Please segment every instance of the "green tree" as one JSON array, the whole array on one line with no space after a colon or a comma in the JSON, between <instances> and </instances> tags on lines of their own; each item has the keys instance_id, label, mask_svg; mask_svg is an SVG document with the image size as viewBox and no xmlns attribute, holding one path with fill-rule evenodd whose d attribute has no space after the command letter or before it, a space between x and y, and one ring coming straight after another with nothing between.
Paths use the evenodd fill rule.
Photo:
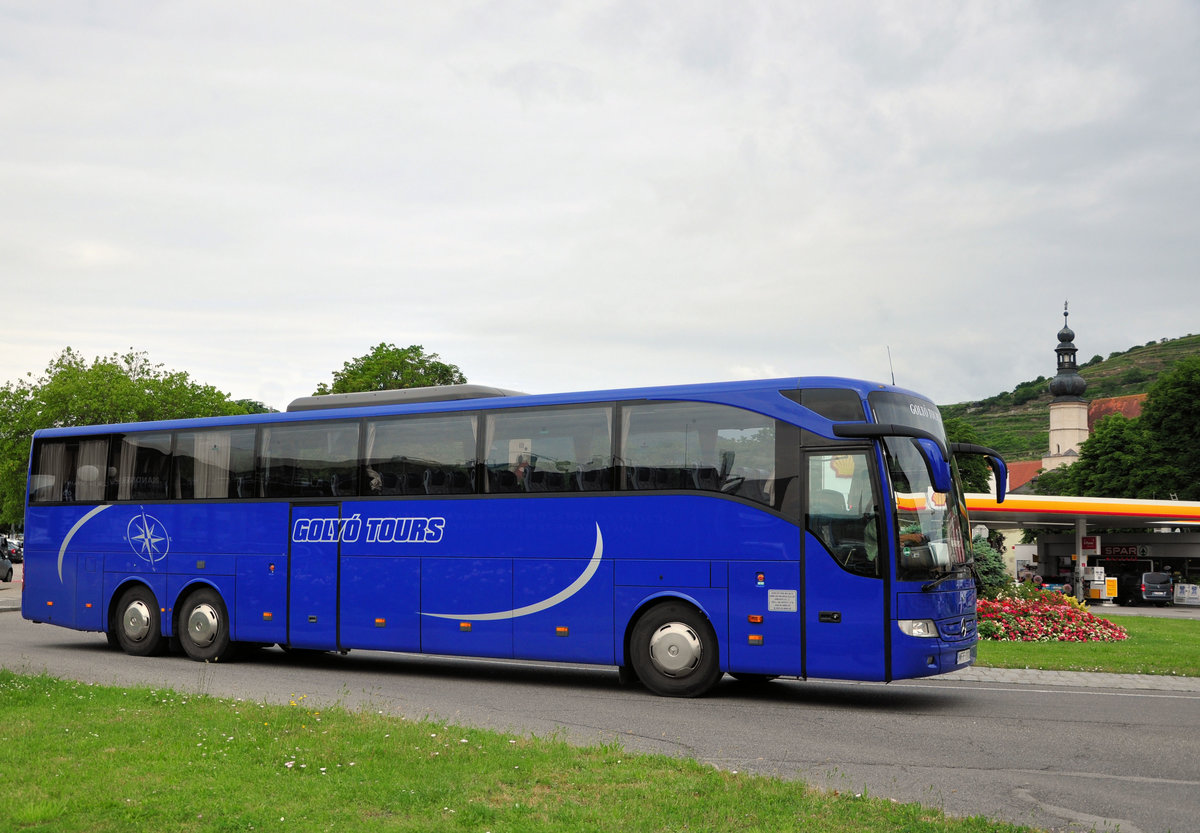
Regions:
<instances>
[{"instance_id":1,"label":"green tree","mask_svg":"<svg viewBox=\"0 0 1200 833\"><path fill-rule=\"evenodd\" d=\"M1066 466L1051 470L1043 470L1037 477L1033 485L1034 493L1041 495L1076 495L1073 475L1071 470L1074 466ZM1033 543L1036 539L1031 540L1023 540L1023 543Z\"/></svg>"},{"instance_id":2,"label":"green tree","mask_svg":"<svg viewBox=\"0 0 1200 833\"><path fill-rule=\"evenodd\" d=\"M385 390L466 383L466 378L457 366L443 362L436 353L426 354L422 345L412 345L406 348L398 348L394 344L380 343L366 355L345 363L341 371L334 371L332 384L321 383L313 395Z\"/></svg>"},{"instance_id":3,"label":"green tree","mask_svg":"<svg viewBox=\"0 0 1200 833\"><path fill-rule=\"evenodd\" d=\"M1146 476L1147 488L1158 498L1176 497L1181 500L1200 500L1200 356L1193 356L1179 361L1152 386L1148 393L1140 420L1150 438L1150 451Z\"/></svg>"},{"instance_id":4,"label":"green tree","mask_svg":"<svg viewBox=\"0 0 1200 833\"><path fill-rule=\"evenodd\" d=\"M234 404L243 412L248 414L269 413L274 413L278 412L258 400L244 399L234 400Z\"/></svg>"},{"instance_id":5,"label":"green tree","mask_svg":"<svg viewBox=\"0 0 1200 833\"><path fill-rule=\"evenodd\" d=\"M0 390L0 524L20 524L23 516L26 476L32 434L41 428L236 414L246 412L214 387L193 382L186 372L164 371L162 365L153 365L142 351L95 358L90 365L69 346L51 361L42 376L6 383Z\"/></svg>"}]
</instances>

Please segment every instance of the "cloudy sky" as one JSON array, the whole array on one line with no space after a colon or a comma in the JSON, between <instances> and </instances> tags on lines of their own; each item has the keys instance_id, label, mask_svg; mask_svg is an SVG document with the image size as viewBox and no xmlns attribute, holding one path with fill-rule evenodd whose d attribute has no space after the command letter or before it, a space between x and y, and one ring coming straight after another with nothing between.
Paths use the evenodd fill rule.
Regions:
<instances>
[{"instance_id":1,"label":"cloudy sky","mask_svg":"<svg viewBox=\"0 0 1200 833\"><path fill-rule=\"evenodd\" d=\"M381 342L424 345L477 382L537 392L811 374L891 379L946 403L985 397L1055 370L1054 346L1067 298L1081 361L1155 339L1200 332L1200 12L1194 0L1125 2L599 2L72 2L0 0L0 383L40 371L68 344L89 358L132 348L232 395L281 408Z\"/></svg>"}]
</instances>

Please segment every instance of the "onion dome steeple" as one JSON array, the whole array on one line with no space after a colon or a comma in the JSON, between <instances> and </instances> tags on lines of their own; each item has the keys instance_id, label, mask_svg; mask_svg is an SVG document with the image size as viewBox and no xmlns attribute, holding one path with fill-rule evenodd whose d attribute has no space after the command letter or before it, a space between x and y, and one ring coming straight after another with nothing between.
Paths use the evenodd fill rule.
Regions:
<instances>
[{"instance_id":1,"label":"onion dome steeple","mask_svg":"<svg viewBox=\"0 0 1200 833\"><path fill-rule=\"evenodd\" d=\"M1057 401L1081 399L1087 385L1086 381L1079 375L1076 360L1077 349L1073 342L1075 334L1067 324L1068 312L1067 303L1064 303L1064 324L1058 335L1059 344L1056 350L1058 358L1058 366L1057 375L1049 382L1049 389Z\"/></svg>"}]
</instances>

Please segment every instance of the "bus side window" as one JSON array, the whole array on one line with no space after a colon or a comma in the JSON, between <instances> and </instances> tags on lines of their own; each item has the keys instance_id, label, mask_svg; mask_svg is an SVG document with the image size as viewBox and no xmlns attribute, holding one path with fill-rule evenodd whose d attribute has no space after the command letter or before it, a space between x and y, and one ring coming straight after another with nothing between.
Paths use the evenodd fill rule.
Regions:
<instances>
[{"instance_id":1,"label":"bus side window","mask_svg":"<svg viewBox=\"0 0 1200 833\"><path fill-rule=\"evenodd\" d=\"M29 486L29 502L36 504L62 501L67 478L66 443L59 441L43 441L37 443L33 456L33 463Z\"/></svg>"},{"instance_id":2,"label":"bus side window","mask_svg":"<svg viewBox=\"0 0 1200 833\"><path fill-rule=\"evenodd\" d=\"M861 453L809 454L808 459L808 484L805 523L807 529L821 541L840 566L858 575L882 576L876 506L866 454Z\"/></svg>"},{"instance_id":3,"label":"bus side window","mask_svg":"<svg viewBox=\"0 0 1200 833\"><path fill-rule=\"evenodd\" d=\"M111 452L112 456L108 470L110 483L109 498L119 500L147 500L160 501L167 498L171 457L172 439L170 432L127 434L112 444Z\"/></svg>"},{"instance_id":4,"label":"bus side window","mask_svg":"<svg viewBox=\"0 0 1200 833\"><path fill-rule=\"evenodd\" d=\"M208 431L180 432L176 438L174 453L174 469L171 496L177 499L197 499L250 498L255 496L254 483L254 450L255 432L253 428L243 429L219 429Z\"/></svg>"},{"instance_id":5,"label":"bus side window","mask_svg":"<svg viewBox=\"0 0 1200 833\"><path fill-rule=\"evenodd\" d=\"M262 430L262 488L264 497L313 497L321 498L354 496L357 492L358 423L298 423L291 425L271 426Z\"/></svg>"},{"instance_id":6,"label":"bus side window","mask_svg":"<svg viewBox=\"0 0 1200 833\"><path fill-rule=\"evenodd\" d=\"M368 421L366 425L365 466L365 493L375 495L469 494L475 492L475 476L476 420L472 414L454 414L450 415L391 417Z\"/></svg>"},{"instance_id":7,"label":"bus side window","mask_svg":"<svg viewBox=\"0 0 1200 833\"><path fill-rule=\"evenodd\" d=\"M638 491L655 490L716 492L774 506L783 491L776 491L776 422L770 418L750 411L723 405L685 402L655 402L648 404L633 404L623 407L621 452L624 469L624 488Z\"/></svg>"},{"instance_id":8,"label":"bus side window","mask_svg":"<svg viewBox=\"0 0 1200 833\"><path fill-rule=\"evenodd\" d=\"M34 466L30 484L31 503L94 502L104 500L108 466L108 436L90 439L72 440L50 440L40 441L34 456Z\"/></svg>"},{"instance_id":9,"label":"bus side window","mask_svg":"<svg viewBox=\"0 0 1200 833\"><path fill-rule=\"evenodd\" d=\"M485 421L487 492L492 493L522 492L541 493L608 490L612 488L611 410L609 406L594 407L538 408L505 410L487 414Z\"/></svg>"}]
</instances>

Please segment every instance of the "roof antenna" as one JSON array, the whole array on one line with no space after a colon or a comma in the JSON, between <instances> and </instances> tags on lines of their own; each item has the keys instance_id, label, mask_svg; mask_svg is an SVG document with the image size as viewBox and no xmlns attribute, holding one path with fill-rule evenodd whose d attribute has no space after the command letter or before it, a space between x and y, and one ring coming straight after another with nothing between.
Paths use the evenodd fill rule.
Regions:
<instances>
[{"instance_id":1,"label":"roof antenna","mask_svg":"<svg viewBox=\"0 0 1200 833\"><path fill-rule=\"evenodd\" d=\"M885 345L887 350L888 357L889 363L889 368L891 375L891 384L895 387L895 379L894 368L892 363L892 359L890 349L890 345Z\"/></svg>"}]
</instances>

